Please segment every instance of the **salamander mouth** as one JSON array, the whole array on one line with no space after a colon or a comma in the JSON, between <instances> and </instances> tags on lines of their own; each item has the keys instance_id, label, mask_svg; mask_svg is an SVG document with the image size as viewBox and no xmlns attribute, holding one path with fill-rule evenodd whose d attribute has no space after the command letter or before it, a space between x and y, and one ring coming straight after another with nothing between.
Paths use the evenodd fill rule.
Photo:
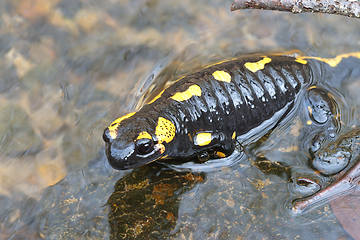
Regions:
<instances>
[{"instance_id":1,"label":"salamander mouth","mask_svg":"<svg viewBox=\"0 0 360 240\"><path fill-rule=\"evenodd\" d=\"M133 168L133 164L131 164L128 160L128 159L134 152L134 147L133 145L129 145L123 142L114 141L112 142L106 142L105 147L105 152L109 162L112 167L116 169L121 170Z\"/></svg>"},{"instance_id":2,"label":"salamander mouth","mask_svg":"<svg viewBox=\"0 0 360 240\"><path fill-rule=\"evenodd\" d=\"M117 160L110 155L107 154L107 151L106 154L108 161L111 166L112 167L117 170L128 170L132 169L145 165L149 164L156 161L160 159L160 157L145 163L144 162L140 162L133 164L129 164L125 165L121 164L121 167Z\"/></svg>"},{"instance_id":3,"label":"salamander mouth","mask_svg":"<svg viewBox=\"0 0 360 240\"><path fill-rule=\"evenodd\" d=\"M162 157L161 156L160 152L159 152L154 149L154 151L149 154L145 157L139 156L140 155L133 156L134 152L133 146L131 145L124 149L119 149L114 146L114 143L106 143L105 146L105 152L109 163L114 169L121 170L127 170L142 166L158 160ZM134 161L134 158L136 158L136 161ZM119 145L124 146L124 145L119 144Z\"/></svg>"},{"instance_id":4,"label":"salamander mouth","mask_svg":"<svg viewBox=\"0 0 360 240\"><path fill-rule=\"evenodd\" d=\"M107 127L104 131L103 136L102 136L105 143L108 143L106 144L110 143L110 140L108 136L108 133L109 131Z\"/></svg>"}]
</instances>

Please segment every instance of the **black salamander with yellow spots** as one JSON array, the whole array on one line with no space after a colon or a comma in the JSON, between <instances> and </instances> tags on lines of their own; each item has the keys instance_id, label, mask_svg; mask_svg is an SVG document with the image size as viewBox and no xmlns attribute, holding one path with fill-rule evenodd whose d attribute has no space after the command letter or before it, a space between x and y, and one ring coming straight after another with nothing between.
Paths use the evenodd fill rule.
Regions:
<instances>
[{"instance_id":1,"label":"black salamander with yellow spots","mask_svg":"<svg viewBox=\"0 0 360 240\"><path fill-rule=\"evenodd\" d=\"M290 111L293 104L303 89L310 85L312 81L311 69L306 59L314 59L323 61L332 66L336 66L342 58L352 56L342 55L332 59L322 59L315 57L299 57L275 55L264 56L254 55L210 66L198 72L193 73L184 77L172 84L137 112L130 113L114 121L104 132L103 137L106 144L106 154L111 166L117 169L131 169L163 158L183 158L200 157L209 153L214 153L218 157L226 157L234 151L236 140L249 138L264 127L272 127Z\"/></svg>"}]
</instances>

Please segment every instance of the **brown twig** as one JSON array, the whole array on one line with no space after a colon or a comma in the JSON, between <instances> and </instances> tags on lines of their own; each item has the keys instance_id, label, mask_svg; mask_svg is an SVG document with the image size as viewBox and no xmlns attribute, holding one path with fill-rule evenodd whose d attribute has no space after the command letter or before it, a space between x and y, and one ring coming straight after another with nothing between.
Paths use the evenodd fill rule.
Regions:
<instances>
[{"instance_id":1,"label":"brown twig","mask_svg":"<svg viewBox=\"0 0 360 240\"><path fill-rule=\"evenodd\" d=\"M260 9L269 10L286 11L294 13L309 12L317 12L324 13L341 15L356 18L360 18L360 2L357 0L234 0L231 6L231 11L242 9Z\"/></svg>"},{"instance_id":2,"label":"brown twig","mask_svg":"<svg viewBox=\"0 0 360 240\"><path fill-rule=\"evenodd\" d=\"M356 190L358 191L357 187L359 187L360 171L360 162L357 163L343 175L340 177L333 183L328 187L306 199L299 201L295 203L292 209L294 213L301 213L308 208L309 208L320 203L328 200L344 193L348 194L352 193Z\"/></svg>"}]
</instances>

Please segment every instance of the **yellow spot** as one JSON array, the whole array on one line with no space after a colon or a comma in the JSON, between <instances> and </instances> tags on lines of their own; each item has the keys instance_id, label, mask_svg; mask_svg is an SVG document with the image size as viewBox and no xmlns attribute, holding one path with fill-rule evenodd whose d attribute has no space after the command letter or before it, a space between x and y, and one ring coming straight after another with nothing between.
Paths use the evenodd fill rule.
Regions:
<instances>
[{"instance_id":1,"label":"yellow spot","mask_svg":"<svg viewBox=\"0 0 360 240\"><path fill-rule=\"evenodd\" d=\"M312 123L311 119L310 121L309 119L307 122L308 125L311 125Z\"/></svg>"},{"instance_id":2,"label":"yellow spot","mask_svg":"<svg viewBox=\"0 0 360 240\"><path fill-rule=\"evenodd\" d=\"M144 131L140 133L136 140L143 139L143 138L148 139L152 139L152 137L148 132Z\"/></svg>"},{"instance_id":3,"label":"yellow spot","mask_svg":"<svg viewBox=\"0 0 360 240\"><path fill-rule=\"evenodd\" d=\"M263 59L257 62L251 63L253 62L248 62L243 65L246 67L246 68L254 73L259 70L265 69L264 68L265 64L266 64L271 62L271 58L267 57L264 57Z\"/></svg>"},{"instance_id":4,"label":"yellow spot","mask_svg":"<svg viewBox=\"0 0 360 240\"><path fill-rule=\"evenodd\" d=\"M154 102L161 97L163 93L169 86L168 86L164 89L157 95L149 102L146 104L150 104ZM186 77L186 75L184 76L180 77L182 78L177 79L174 83L184 78L185 77Z\"/></svg>"},{"instance_id":5,"label":"yellow spot","mask_svg":"<svg viewBox=\"0 0 360 240\"><path fill-rule=\"evenodd\" d=\"M312 113L312 109L309 105L308 107L308 109L310 116Z\"/></svg>"},{"instance_id":6,"label":"yellow spot","mask_svg":"<svg viewBox=\"0 0 360 240\"><path fill-rule=\"evenodd\" d=\"M114 139L115 139L117 135L117 131L118 127L123 120L128 118L134 115L137 112L134 112L127 114L117 119L111 123L109 127L108 126L110 136Z\"/></svg>"},{"instance_id":7,"label":"yellow spot","mask_svg":"<svg viewBox=\"0 0 360 240\"><path fill-rule=\"evenodd\" d=\"M227 157L226 156L225 153L218 151L216 153L218 157L223 158Z\"/></svg>"},{"instance_id":8,"label":"yellow spot","mask_svg":"<svg viewBox=\"0 0 360 240\"><path fill-rule=\"evenodd\" d=\"M232 135L232 139L235 139L236 137L236 132L234 131Z\"/></svg>"},{"instance_id":9,"label":"yellow spot","mask_svg":"<svg viewBox=\"0 0 360 240\"><path fill-rule=\"evenodd\" d=\"M174 100L181 102L181 101L185 101L189 99L193 96L201 96L202 90L201 92L201 88L197 85L191 85L187 90L183 92L179 92L172 96L171 98Z\"/></svg>"},{"instance_id":10,"label":"yellow spot","mask_svg":"<svg viewBox=\"0 0 360 240\"><path fill-rule=\"evenodd\" d=\"M155 148L157 148L160 153L163 154L165 150L165 146L162 144L157 144L156 143ZM162 157L159 159L167 157L166 155L165 157ZM157 158L156 160L158 160Z\"/></svg>"},{"instance_id":11,"label":"yellow spot","mask_svg":"<svg viewBox=\"0 0 360 240\"><path fill-rule=\"evenodd\" d=\"M149 104L150 104L154 102L161 97L162 93L166 90L165 89L163 90L148 103Z\"/></svg>"},{"instance_id":12,"label":"yellow spot","mask_svg":"<svg viewBox=\"0 0 360 240\"><path fill-rule=\"evenodd\" d=\"M155 134L159 143L165 142L168 143L172 141L175 136L175 127L173 123L169 120L166 119L162 117L159 117L157 126L156 127Z\"/></svg>"},{"instance_id":13,"label":"yellow spot","mask_svg":"<svg viewBox=\"0 0 360 240\"><path fill-rule=\"evenodd\" d=\"M307 64L307 60L305 60L299 57L298 59L297 57L295 61L299 63L304 64L304 65Z\"/></svg>"},{"instance_id":14,"label":"yellow spot","mask_svg":"<svg viewBox=\"0 0 360 240\"><path fill-rule=\"evenodd\" d=\"M303 59L313 59L324 62L328 64L332 67L334 67L338 65L344 57L345 58L352 57L359 58L360 60L360 52L353 52L355 53L342 54L337 56L333 58L328 58L314 57L308 56L298 57L297 60L302 61L306 61Z\"/></svg>"},{"instance_id":15,"label":"yellow spot","mask_svg":"<svg viewBox=\"0 0 360 240\"><path fill-rule=\"evenodd\" d=\"M198 133L195 138L195 141L196 145L201 146L205 146L211 143L212 139L212 134L210 133L204 132L206 133Z\"/></svg>"},{"instance_id":16,"label":"yellow spot","mask_svg":"<svg viewBox=\"0 0 360 240\"><path fill-rule=\"evenodd\" d=\"M222 71L216 71L212 74L213 76L216 80L225 82L230 83L231 81L231 77L229 73Z\"/></svg>"}]
</instances>

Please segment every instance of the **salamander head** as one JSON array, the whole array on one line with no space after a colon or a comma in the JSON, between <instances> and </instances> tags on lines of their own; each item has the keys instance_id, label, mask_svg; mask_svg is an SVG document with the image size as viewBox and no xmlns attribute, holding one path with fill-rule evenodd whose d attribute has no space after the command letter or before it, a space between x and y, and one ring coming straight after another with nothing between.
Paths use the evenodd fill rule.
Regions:
<instances>
[{"instance_id":1,"label":"salamander head","mask_svg":"<svg viewBox=\"0 0 360 240\"><path fill-rule=\"evenodd\" d=\"M158 125L154 129L154 126L150 126L151 123L145 119L133 118L134 112L114 121L109 127L105 129L103 136L105 143L105 151L109 162L112 167L120 170L131 169L157 160L165 155L165 146L166 144L159 133Z\"/></svg>"}]
</instances>

